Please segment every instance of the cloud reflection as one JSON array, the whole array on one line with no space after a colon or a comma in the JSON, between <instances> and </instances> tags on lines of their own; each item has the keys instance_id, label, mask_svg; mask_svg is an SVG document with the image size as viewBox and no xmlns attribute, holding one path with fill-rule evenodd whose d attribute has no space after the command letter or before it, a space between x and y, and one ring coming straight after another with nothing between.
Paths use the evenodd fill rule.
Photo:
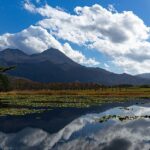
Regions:
<instances>
[{"instance_id":1,"label":"cloud reflection","mask_svg":"<svg viewBox=\"0 0 150 150\"><path fill-rule=\"evenodd\" d=\"M89 114L81 117L75 120L66 126L58 132L54 134L50 134L40 129L27 128L17 133L11 134L0 133L0 149L12 149L16 150L29 149L50 150L48 149L57 150L86 150L84 149L93 150L115 150L119 149L124 150L133 150L137 149L141 150L146 150L150 148L150 123L149 119L140 119L132 121L121 122L117 120L108 120L107 122L101 123L97 122L97 119L105 115L111 114L112 115L117 114L115 115L120 115L124 116L129 115L133 116L134 115L150 115L150 107L132 106L127 109L114 108L99 114Z\"/></svg>"}]
</instances>

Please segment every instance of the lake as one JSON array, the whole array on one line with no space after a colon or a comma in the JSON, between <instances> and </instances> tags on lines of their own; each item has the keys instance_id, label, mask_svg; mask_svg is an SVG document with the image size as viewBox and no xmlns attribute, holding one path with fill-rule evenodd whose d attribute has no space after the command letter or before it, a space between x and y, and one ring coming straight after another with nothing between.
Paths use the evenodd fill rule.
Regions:
<instances>
[{"instance_id":1,"label":"lake","mask_svg":"<svg viewBox=\"0 0 150 150\"><path fill-rule=\"evenodd\" d=\"M100 106L94 106L87 108L55 108L51 110L38 114L31 114L23 116L6 116L0 117L0 149L17 150L27 149L36 150L50 150L48 149L57 150L121 150L146 150L150 149L150 108L149 99L141 101L134 101L123 103L116 103L104 104Z\"/></svg>"}]
</instances>

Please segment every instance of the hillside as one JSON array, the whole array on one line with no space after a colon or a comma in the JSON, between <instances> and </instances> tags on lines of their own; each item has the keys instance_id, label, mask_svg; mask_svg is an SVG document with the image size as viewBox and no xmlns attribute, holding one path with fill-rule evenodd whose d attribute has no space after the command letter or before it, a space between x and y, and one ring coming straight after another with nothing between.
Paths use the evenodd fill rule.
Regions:
<instances>
[{"instance_id":1,"label":"hillside","mask_svg":"<svg viewBox=\"0 0 150 150\"><path fill-rule=\"evenodd\" d=\"M26 54L19 50L15 49L7 49L0 52L0 65L10 66L15 64L16 68L16 69L8 72L10 75L18 77L23 77L32 80L32 81L43 82L47 83L48 82L77 82L75 81L84 82L91 82L98 83L106 85L130 84L137 85L146 84L150 84L150 80L137 77L127 74L116 74L105 70L100 68L86 67L76 63L59 51L59 50L51 48L41 53L30 55Z\"/></svg>"},{"instance_id":2,"label":"hillside","mask_svg":"<svg viewBox=\"0 0 150 150\"><path fill-rule=\"evenodd\" d=\"M144 73L142 74L136 75L136 77L140 77L146 79L150 79L150 73Z\"/></svg>"}]
</instances>

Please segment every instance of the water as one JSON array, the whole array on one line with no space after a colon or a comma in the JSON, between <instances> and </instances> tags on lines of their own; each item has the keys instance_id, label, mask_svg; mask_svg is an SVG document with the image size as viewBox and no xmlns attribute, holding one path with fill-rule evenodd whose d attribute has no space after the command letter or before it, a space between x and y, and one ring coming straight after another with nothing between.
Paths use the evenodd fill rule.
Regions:
<instances>
[{"instance_id":1,"label":"water","mask_svg":"<svg viewBox=\"0 0 150 150\"><path fill-rule=\"evenodd\" d=\"M20 150L24 149L39 150L50 150L48 149L57 150L107 150L146 150L150 149L150 107L149 102L145 104L138 105L132 104L122 104L122 107L120 104L114 105L116 104L107 105L99 107L83 109L75 109L71 108L62 110L56 109L50 112L43 114L38 118L34 116L31 116L23 122L20 122L20 127L13 128L21 118L10 118L11 121L5 122L3 117L1 120L3 125L0 125L1 132L0 133L0 148L3 149ZM29 125L27 121L31 122L31 120L35 123ZM12 124L12 120L14 123L16 122L16 124ZM11 130L8 129L9 126ZM35 124L37 123L37 127ZM35 120L33 118L36 118Z\"/></svg>"}]
</instances>

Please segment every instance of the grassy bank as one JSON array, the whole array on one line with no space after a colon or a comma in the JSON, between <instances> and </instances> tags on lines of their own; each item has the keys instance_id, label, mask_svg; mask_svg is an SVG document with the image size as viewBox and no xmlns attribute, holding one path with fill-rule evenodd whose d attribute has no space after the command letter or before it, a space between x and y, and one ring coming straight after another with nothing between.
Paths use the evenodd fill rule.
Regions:
<instances>
[{"instance_id":1,"label":"grassy bank","mask_svg":"<svg viewBox=\"0 0 150 150\"><path fill-rule=\"evenodd\" d=\"M88 107L94 105L100 105L104 103L123 102L131 100L135 100L140 98L143 99L147 98L148 100L150 97L150 88L137 88L133 87L131 88L121 88L123 89L117 88L111 88L96 90L51 90L29 91L18 91L4 92L0 93L0 116L9 115L24 115L32 113L40 113L44 111L50 110L56 107L62 108L63 107Z\"/></svg>"},{"instance_id":2,"label":"grassy bank","mask_svg":"<svg viewBox=\"0 0 150 150\"><path fill-rule=\"evenodd\" d=\"M93 89L89 90L34 90L26 91L28 90L20 91L2 92L1 91L0 96L6 95L4 96L11 95L43 95L60 95L64 96L69 95L86 96L91 96L108 97L148 97L149 99L150 95L150 88L143 88L135 87L132 87L128 88L107 88L96 90Z\"/></svg>"}]
</instances>

